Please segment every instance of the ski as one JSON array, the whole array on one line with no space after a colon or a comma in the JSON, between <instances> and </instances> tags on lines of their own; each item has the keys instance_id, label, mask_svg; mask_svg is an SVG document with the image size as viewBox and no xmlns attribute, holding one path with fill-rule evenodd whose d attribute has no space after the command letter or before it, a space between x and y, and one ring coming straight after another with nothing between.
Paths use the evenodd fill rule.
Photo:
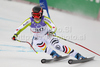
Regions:
<instances>
[{"instance_id":1,"label":"ski","mask_svg":"<svg viewBox=\"0 0 100 67\"><path fill-rule=\"evenodd\" d=\"M87 58L82 60L74 60L72 59L68 60L68 63L71 64L82 63L88 62L94 59L94 57L89 57L91 58Z\"/></svg>"},{"instance_id":2,"label":"ski","mask_svg":"<svg viewBox=\"0 0 100 67\"><path fill-rule=\"evenodd\" d=\"M50 62L62 60L69 57L70 56L62 56L57 58L51 59L43 59L42 58L41 63L49 63Z\"/></svg>"}]
</instances>

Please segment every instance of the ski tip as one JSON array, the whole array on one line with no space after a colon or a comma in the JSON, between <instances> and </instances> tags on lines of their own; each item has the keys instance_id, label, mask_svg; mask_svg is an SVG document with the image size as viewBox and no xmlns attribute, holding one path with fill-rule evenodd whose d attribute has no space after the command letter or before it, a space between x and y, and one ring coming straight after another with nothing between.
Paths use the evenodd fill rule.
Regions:
<instances>
[{"instance_id":1,"label":"ski tip","mask_svg":"<svg viewBox=\"0 0 100 67\"><path fill-rule=\"evenodd\" d=\"M89 57L93 59L96 57L94 56L93 57Z\"/></svg>"},{"instance_id":2,"label":"ski tip","mask_svg":"<svg viewBox=\"0 0 100 67\"><path fill-rule=\"evenodd\" d=\"M92 57L95 58L95 56Z\"/></svg>"},{"instance_id":3,"label":"ski tip","mask_svg":"<svg viewBox=\"0 0 100 67\"><path fill-rule=\"evenodd\" d=\"M96 57L94 56L92 57L90 57L94 59Z\"/></svg>"}]
</instances>

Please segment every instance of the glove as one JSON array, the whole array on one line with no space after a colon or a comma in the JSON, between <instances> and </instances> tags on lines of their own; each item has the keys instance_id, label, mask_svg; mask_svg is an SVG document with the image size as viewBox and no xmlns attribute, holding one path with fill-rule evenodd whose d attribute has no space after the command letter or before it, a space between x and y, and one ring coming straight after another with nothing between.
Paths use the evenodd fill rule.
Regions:
<instances>
[{"instance_id":1,"label":"glove","mask_svg":"<svg viewBox=\"0 0 100 67\"><path fill-rule=\"evenodd\" d=\"M50 31L48 31L47 34L49 36L53 36L54 32Z\"/></svg>"},{"instance_id":2,"label":"glove","mask_svg":"<svg viewBox=\"0 0 100 67\"><path fill-rule=\"evenodd\" d=\"M15 42L17 35L17 34L14 34L12 38Z\"/></svg>"}]
</instances>

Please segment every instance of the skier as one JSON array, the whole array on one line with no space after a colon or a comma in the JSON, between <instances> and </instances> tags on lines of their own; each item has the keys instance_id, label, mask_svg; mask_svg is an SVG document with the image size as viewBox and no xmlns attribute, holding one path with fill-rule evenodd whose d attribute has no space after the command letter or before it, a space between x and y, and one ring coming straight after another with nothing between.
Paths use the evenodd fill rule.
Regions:
<instances>
[{"instance_id":1,"label":"skier","mask_svg":"<svg viewBox=\"0 0 100 67\"><path fill-rule=\"evenodd\" d=\"M12 39L16 41L16 39L21 32L29 26L30 26L30 29L33 33L33 44L38 47L39 47L46 53L52 56L52 58L62 57L57 53L56 52L56 51L52 49L52 48L48 46L49 44L53 46L54 48L67 54L70 54L68 55L74 57L79 60L84 59L86 58L84 57L79 53L77 52L73 49L71 49L71 48L61 44L57 38L58 37L55 37L53 36L57 29L52 20L46 16L43 15L43 11L42 7L38 6L35 6L32 10L32 17L30 17L23 22L16 30L12 38Z\"/></svg>"}]
</instances>

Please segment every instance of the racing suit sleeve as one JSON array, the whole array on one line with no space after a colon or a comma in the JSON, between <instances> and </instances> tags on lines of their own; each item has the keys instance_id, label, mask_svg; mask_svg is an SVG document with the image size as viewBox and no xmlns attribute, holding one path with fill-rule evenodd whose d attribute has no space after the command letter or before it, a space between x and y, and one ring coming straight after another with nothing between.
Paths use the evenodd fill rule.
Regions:
<instances>
[{"instance_id":1,"label":"racing suit sleeve","mask_svg":"<svg viewBox=\"0 0 100 67\"><path fill-rule=\"evenodd\" d=\"M45 16L44 17L44 22L48 25L51 30L51 31L55 33L57 29L57 27L56 27L51 19Z\"/></svg>"},{"instance_id":2,"label":"racing suit sleeve","mask_svg":"<svg viewBox=\"0 0 100 67\"><path fill-rule=\"evenodd\" d=\"M31 21L30 18L27 18L16 30L14 33L15 34L18 36L21 32L29 26L31 25Z\"/></svg>"}]
</instances>

